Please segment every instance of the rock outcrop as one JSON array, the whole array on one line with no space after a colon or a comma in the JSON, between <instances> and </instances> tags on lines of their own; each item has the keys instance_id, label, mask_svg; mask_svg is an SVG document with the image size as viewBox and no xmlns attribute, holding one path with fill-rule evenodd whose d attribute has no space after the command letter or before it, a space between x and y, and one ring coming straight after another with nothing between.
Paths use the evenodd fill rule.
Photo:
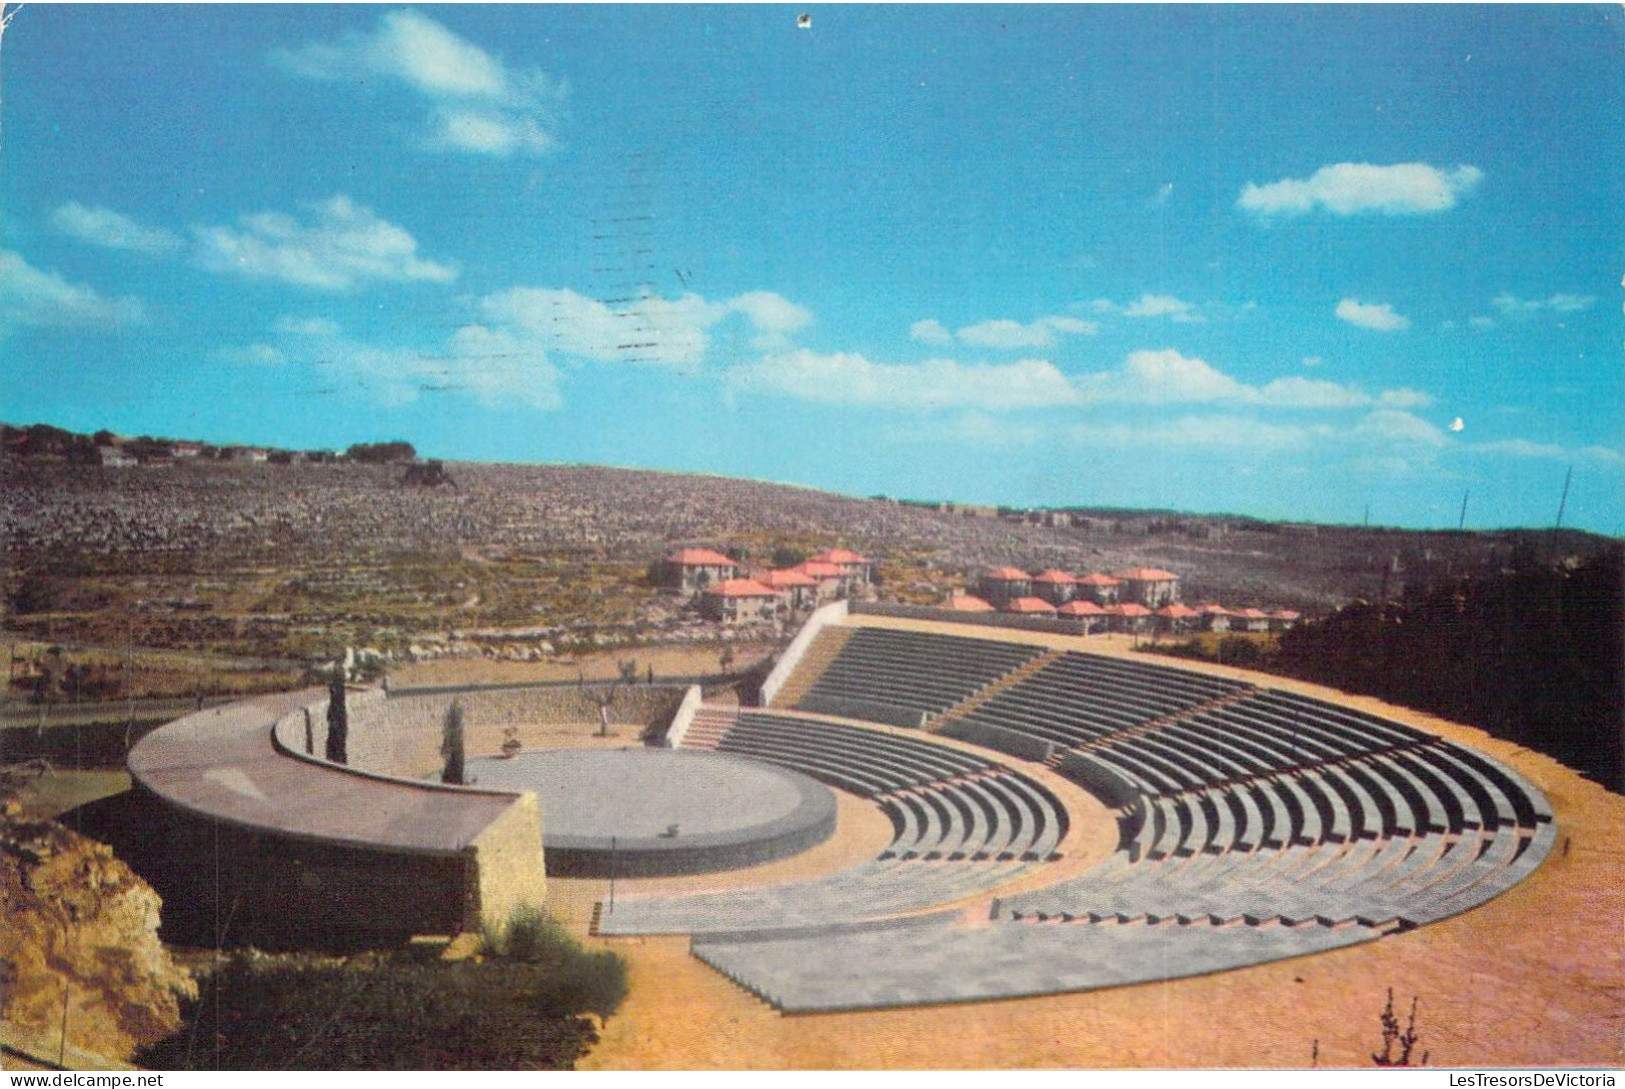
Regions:
<instances>
[{"instance_id":1,"label":"rock outcrop","mask_svg":"<svg viewBox=\"0 0 1625 1089\"><path fill-rule=\"evenodd\" d=\"M172 1033L181 1023L180 998L195 995L196 985L157 938L161 898L105 846L56 823L20 820L9 806L0 823L0 954L5 1020L20 1034L55 1045L61 1038L66 997L66 1034L69 1045L115 1059L128 1060L139 1046L152 1043Z\"/></svg>"}]
</instances>

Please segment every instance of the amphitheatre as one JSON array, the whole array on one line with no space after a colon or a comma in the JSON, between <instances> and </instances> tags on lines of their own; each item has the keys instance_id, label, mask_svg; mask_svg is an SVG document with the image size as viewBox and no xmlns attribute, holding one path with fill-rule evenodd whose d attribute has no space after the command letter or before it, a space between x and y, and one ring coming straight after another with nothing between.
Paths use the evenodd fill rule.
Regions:
<instances>
[{"instance_id":1,"label":"amphitheatre","mask_svg":"<svg viewBox=\"0 0 1625 1089\"><path fill-rule=\"evenodd\" d=\"M603 1069L754 1068L1300 1067L1369 1065L1385 992L1420 1005L1419 1027L1434 1066L1618 1065L1623 1040L1620 799L1542 755L1430 716L1307 684L1215 665L1152 663L1117 636L1077 636L1051 620L952 617L934 608L837 602L812 614L749 701L703 698L700 688L650 683L620 687L610 730L561 726L594 721L596 705L580 685L370 687L350 693L347 765L326 760L325 691L256 697L181 718L142 739L128 759L138 791L165 811L168 851L215 867L239 933L294 942L314 927L350 929L358 941L471 930L536 901L581 936L628 958L632 993L583 1065ZM441 725L454 700L467 714L471 787L439 784ZM519 756L496 757L503 737L523 742Z\"/></svg>"}]
</instances>

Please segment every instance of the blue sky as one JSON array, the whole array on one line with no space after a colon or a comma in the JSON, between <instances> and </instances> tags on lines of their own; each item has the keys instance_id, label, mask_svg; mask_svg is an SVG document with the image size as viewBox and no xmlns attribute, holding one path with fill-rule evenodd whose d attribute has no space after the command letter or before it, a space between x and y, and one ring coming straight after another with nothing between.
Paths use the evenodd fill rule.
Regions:
<instances>
[{"instance_id":1,"label":"blue sky","mask_svg":"<svg viewBox=\"0 0 1625 1089\"><path fill-rule=\"evenodd\" d=\"M1621 274L1625 269L1625 18L1618 7L1157 7L26 6L3 36L0 227L0 419L307 448L403 437L441 458L591 462L758 477L843 491L1009 504L1156 506L1345 522L1454 527L1466 492L1469 526L1550 525L1570 465L1567 525L1625 533Z\"/></svg>"}]
</instances>

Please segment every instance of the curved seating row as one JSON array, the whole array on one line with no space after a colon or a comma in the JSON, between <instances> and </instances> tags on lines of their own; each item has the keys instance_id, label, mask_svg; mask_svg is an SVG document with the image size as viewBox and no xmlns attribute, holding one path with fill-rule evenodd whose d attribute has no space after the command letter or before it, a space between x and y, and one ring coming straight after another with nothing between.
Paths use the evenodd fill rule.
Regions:
<instances>
[{"instance_id":1,"label":"curved seating row","mask_svg":"<svg viewBox=\"0 0 1625 1089\"><path fill-rule=\"evenodd\" d=\"M1065 805L1040 783L1009 768L933 742L784 713L744 712L705 745L784 766L870 798L892 822L892 839L875 859L814 880L716 893L668 897L622 897L600 917L600 934L771 930L854 921L923 908L990 890L1053 860L1070 827Z\"/></svg>"},{"instance_id":2,"label":"curved seating row","mask_svg":"<svg viewBox=\"0 0 1625 1089\"><path fill-rule=\"evenodd\" d=\"M985 924L940 917L874 921L889 912L925 908L1002 882L997 860L1022 858L1012 847L1034 820L1064 819L1064 810L1024 805L1001 774L966 772L948 780L904 786L891 743L900 739L838 723L754 724L732 737L767 759L805 759L802 770L870 795L893 822L893 844L880 858L826 880L732 898L739 911L691 925L671 914L672 929L696 932L694 954L785 1010L844 1009L1041 994L1196 974L1366 941L1474 908L1524 879L1549 852L1557 834L1546 798L1521 775L1478 753L1376 715L1286 691L1266 689L1165 666L1074 652L1051 656L960 713L941 701L956 692L963 701L999 677L982 669L971 684L958 671L974 639L893 629L857 630L841 653L860 659L868 645L885 645L886 666L842 665L843 715L863 718L871 697L949 713L946 732L1046 762L1118 809L1120 846L1107 860L1081 876L992 901ZM967 883L948 878L955 857L993 863Z\"/></svg>"},{"instance_id":3,"label":"curved seating row","mask_svg":"<svg viewBox=\"0 0 1625 1089\"><path fill-rule=\"evenodd\" d=\"M897 725L919 725L926 717L941 713L1043 652L1042 648L1007 642L883 628L857 628L795 706L799 710L865 718Z\"/></svg>"},{"instance_id":4,"label":"curved seating row","mask_svg":"<svg viewBox=\"0 0 1625 1089\"><path fill-rule=\"evenodd\" d=\"M927 784L948 777L985 771L993 766L989 761L943 746L828 721L767 712L741 712L713 746L719 750L785 765L845 790L866 796Z\"/></svg>"},{"instance_id":5,"label":"curved seating row","mask_svg":"<svg viewBox=\"0 0 1625 1089\"><path fill-rule=\"evenodd\" d=\"M1232 681L1093 654L1068 652L994 695L962 717L966 722L983 724L1032 736L1062 747L1078 746L1101 741L1116 733L1250 691L1252 686Z\"/></svg>"}]
</instances>

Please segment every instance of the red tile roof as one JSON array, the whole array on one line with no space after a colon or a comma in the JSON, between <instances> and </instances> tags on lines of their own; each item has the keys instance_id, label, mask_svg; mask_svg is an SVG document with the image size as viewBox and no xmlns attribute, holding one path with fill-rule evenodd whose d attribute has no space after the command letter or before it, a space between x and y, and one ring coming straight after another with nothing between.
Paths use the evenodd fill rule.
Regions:
<instances>
[{"instance_id":1,"label":"red tile roof","mask_svg":"<svg viewBox=\"0 0 1625 1089\"><path fill-rule=\"evenodd\" d=\"M771 570L753 577L764 586L780 589L795 587L816 587L819 581L804 572L793 569Z\"/></svg>"},{"instance_id":2,"label":"red tile roof","mask_svg":"<svg viewBox=\"0 0 1625 1089\"><path fill-rule=\"evenodd\" d=\"M1156 610L1156 616L1171 619L1187 619L1201 615L1198 611L1179 603L1172 603Z\"/></svg>"},{"instance_id":3,"label":"red tile roof","mask_svg":"<svg viewBox=\"0 0 1625 1089\"><path fill-rule=\"evenodd\" d=\"M1093 602L1084 600L1079 600L1065 603L1056 610L1058 614L1064 616L1097 616L1106 615L1106 610Z\"/></svg>"},{"instance_id":4,"label":"red tile roof","mask_svg":"<svg viewBox=\"0 0 1625 1089\"><path fill-rule=\"evenodd\" d=\"M1092 573L1087 575L1076 578L1077 584L1085 586L1098 586L1103 587L1120 585L1121 580L1102 573Z\"/></svg>"},{"instance_id":5,"label":"red tile roof","mask_svg":"<svg viewBox=\"0 0 1625 1089\"><path fill-rule=\"evenodd\" d=\"M1234 614L1221 605L1212 603L1200 605L1199 610L1203 615L1229 616Z\"/></svg>"},{"instance_id":6,"label":"red tile roof","mask_svg":"<svg viewBox=\"0 0 1625 1089\"><path fill-rule=\"evenodd\" d=\"M1033 577L1032 582L1042 582L1056 584L1074 584L1078 581L1074 576L1066 572L1054 569L1044 571L1038 575Z\"/></svg>"},{"instance_id":7,"label":"red tile roof","mask_svg":"<svg viewBox=\"0 0 1625 1089\"><path fill-rule=\"evenodd\" d=\"M1018 597L1008 603L1007 611L1017 613L1044 614L1054 615L1056 611L1055 607L1039 598L1031 597Z\"/></svg>"},{"instance_id":8,"label":"red tile roof","mask_svg":"<svg viewBox=\"0 0 1625 1089\"><path fill-rule=\"evenodd\" d=\"M833 564L814 560L810 560L793 569L817 579L833 579L840 578L844 573L840 568Z\"/></svg>"},{"instance_id":9,"label":"red tile roof","mask_svg":"<svg viewBox=\"0 0 1625 1089\"><path fill-rule=\"evenodd\" d=\"M733 559L712 550L695 548L681 550L668 557L668 562L686 566L739 566Z\"/></svg>"},{"instance_id":10,"label":"red tile roof","mask_svg":"<svg viewBox=\"0 0 1625 1089\"><path fill-rule=\"evenodd\" d=\"M994 608L991 604L976 596L965 594L951 595L946 604L947 608L957 611L977 613L994 612Z\"/></svg>"},{"instance_id":11,"label":"red tile roof","mask_svg":"<svg viewBox=\"0 0 1625 1089\"><path fill-rule=\"evenodd\" d=\"M1114 572L1114 576L1120 580L1148 582L1177 580L1179 576L1166 570L1148 567L1136 567Z\"/></svg>"},{"instance_id":12,"label":"red tile roof","mask_svg":"<svg viewBox=\"0 0 1625 1089\"><path fill-rule=\"evenodd\" d=\"M1269 615L1263 611L1256 608L1247 608L1241 610L1236 614L1249 619L1267 619Z\"/></svg>"},{"instance_id":13,"label":"red tile roof","mask_svg":"<svg viewBox=\"0 0 1625 1089\"><path fill-rule=\"evenodd\" d=\"M1136 603L1126 603L1107 607L1106 612L1110 615L1128 617L1144 617L1152 615L1151 611L1145 607Z\"/></svg>"},{"instance_id":14,"label":"red tile roof","mask_svg":"<svg viewBox=\"0 0 1625 1089\"><path fill-rule=\"evenodd\" d=\"M728 579L704 590L705 595L729 598L777 597L776 591L754 580L748 579Z\"/></svg>"},{"instance_id":15,"label":"red tile roof","mask_svg":"<svg viewBox=\"0 0 1625 1089\"><path fill-rule=\"evenodd\" d=\"M1000 581L1031 581L1027 572L1011 567L1001 567L989 571L984 577L991 580Z\"/></svg>"},{"instance_id":16,"label":"red tile roof","mask_svg":"<svg viewBox=\"0 0 1625 1089\"><path fill-rule=\"evenodd\" d=\"M870 562L867 558L859 554L845 549L835 548L811 557L813 561L823 562L841 565L853 565L866 564Z\"/></svg>"},{"instance_id":17,"label":"red tile roof","mask_svg":"<svg viewBox=\"0 0 1625 1089\"><path fill-rule=\"evenodd\" d=\"M1297 620L1301 618L1301 613L1293 610L1283 609L1270 614L1273 619L1286 620Z\"/></svg>"}]
</instances>

